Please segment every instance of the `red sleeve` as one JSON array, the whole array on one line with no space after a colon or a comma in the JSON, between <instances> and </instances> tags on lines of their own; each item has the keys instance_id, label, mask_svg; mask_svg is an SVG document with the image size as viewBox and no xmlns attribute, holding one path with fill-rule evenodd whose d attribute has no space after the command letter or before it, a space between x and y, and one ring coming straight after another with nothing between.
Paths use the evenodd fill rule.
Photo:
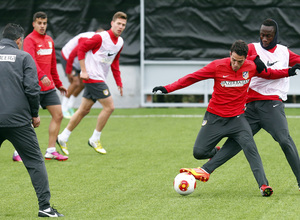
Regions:
<instances>
[{"instance_id":1,"label":"red sleeve","mask_svg":"<svg viewBox=\"0 0 300 220\"><path fill-rule=\"evenodd\" d=\"M247 60L249 60L253 61L257 58L255 57L259 57L257 54L255 55L249 55L247 56Z\"/></svg>"},{"instance_id":2,"label":"red sleeve","mask_svg":"<svg viewBox=\"0 0 300 220\"><path fill-rule=\"evenodd\" d=\"M111 69L115 80L117 85L118 86L123 87L121 78L121 74L119 68L119 59L121 51L122 51L123 47L122 47L116 56L114 60L111 65Z\"/></svg>"},{"instance_id":3,"label":"red sleeve","mask_svg":"<svg viewBox=\"0 0 300 220\"><path fill-rule=\"evenodd\" d=\"M256 76L261 77L267 79L277 79L286 77L290 77L289 76L288 72L289 68L283 69L274 69L268 68L267 72L266 73L264 69L261 73L256 73Z\"/></svg>"},{"instance_id":4,"label":"red sleeve","mask_svg":"<svg viewBox=\"0 0 300 220\"><path fill-rule=\"evenodd\" d=\"M166 86L164 87L167 89L168 93L172 92L176 90L184 88L193 84L199 81L206 80L204 79L214 78L216 69L216 62L214 61L212 62L201 69L193 73L187 75L181 78L173 83Z\"/></svg>"},{"instance_id":5,"label":"red sleeve","mask_svg":"<svg viewBox=\"0 0 300 220\"><path fill-rule=\"evenodd\" d=\"M52 78L56 87L57 88L61 87L63 85L59 78L59 76L57 70L57 64L55 51L54 42L52 42L53 44L52 58L51 63L51 72Z\"/></svg>"},{"instance_id":6,"label":"red sleeve","mask_svg":"<svg viewBox=\"0 0 300 220\"><path fill-rule=\"evenodd\" d=\"M71 74L73 68L73 64L74 60L77 56L78 48L78 44L72 51L69 56L69 57L67 61L66 68L66 74Z\"/></svg>"},{"instance_id":7,"label":"red sleeve","mask_svg":"<svg viewBox=\"0 0 300 220\"><path fill-rule=\"evenodd\" d=\"M291 66L291 67L298 63L300 63L300 56L289 50L288 49L289 53L289 66Z\"/></svg>"},{"instance_id":8,"label":"red sleeve","mask_svg":"<svg viewBox=\"0 0 300 220\"><path fill-rule=\"evenodd\" d=\"M97 34L96 33L93 37L83 41L84 42L79 42L78 53L78 59L80 60L85 59L85 55L90 49L94 53L101 47L102 43L102 39L101 35Z\"/></svg>"},{"instance_id":9,"label":"red sleeve","mask_svg":"<svg viewBox=\"0 0 300 220\"><path fill-rule=\"evenodd\" d=\"M46 76L46 75L43 70L39 67L38 62L37 64L35 53L36 55L35 46L35 42L32 38L28 37L27 36L24 40L23 46L23 50L27 52L31 55L34 60L37 70L38 75L38 79L41 80L42 78L42 77Z\"/></svg>"},{"instance_id":10,"label":"red sleeve","mask_svg":"<svg viewBox=\"0 0 300 220\"><path fill-rule=\"evenodd\" d=\"M257 52L256 51L253 43L249 44L248 45L248 56L258 55L257 54Z\"/></svg>"}]
</instances>

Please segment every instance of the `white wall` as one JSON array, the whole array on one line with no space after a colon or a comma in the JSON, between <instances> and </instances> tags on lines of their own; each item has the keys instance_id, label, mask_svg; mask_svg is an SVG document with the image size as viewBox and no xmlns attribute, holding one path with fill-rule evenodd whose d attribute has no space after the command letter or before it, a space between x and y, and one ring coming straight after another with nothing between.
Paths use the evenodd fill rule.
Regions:
<instances>
[{"instance_id":1,"label":"white wall","mask_svg":"<svg viewBox=\"0 0 300 220\"><path fill-rule=\"evenodd\" d=\"M179 78L205 66L205 62L174 62L164 62L160 63L154 62L144 65L144 73L141 73L141 69L140 66L134 66L120 65L121 74L123 85L123 97L121 97L118 90L111 71L108 76L107 83L110 89L114 102L116 108L127 108L150 107L206 107L208 103L208 99L207 96L213 92L213 80L206 80L173 93L176 94L204 94L206 98L205 103L157 103L147 102L145 97L152 94L152 88L155 86L163 85L171 83L175 81ZM300 75L291 77L290 84L289 95L300 95ZM69 84L66 76L65 75L61 64L58 64L57 68L63 85L67 88ZM285 107L300 107L300 103L286 103ZM75 107L78 108L81 102L82 92L77 99ZM97 108L101 108L101 106L98 102L92 107Z\"/></svg>"}]
</instances>

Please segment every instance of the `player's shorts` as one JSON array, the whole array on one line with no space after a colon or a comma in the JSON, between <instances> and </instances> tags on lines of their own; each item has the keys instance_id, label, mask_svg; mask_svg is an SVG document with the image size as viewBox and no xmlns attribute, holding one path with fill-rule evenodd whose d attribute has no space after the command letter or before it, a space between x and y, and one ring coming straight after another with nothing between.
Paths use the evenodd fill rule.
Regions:
<instances>
[{"instance_id":1,"label":"player's shorts","mask_svg":"<svg viewBox=\"0 0 300 220\"><path fill-rule=\"evenodd\" d=\"M59 98L55 89L54 89L49 92L45 93L40 93L40 104L44 110L47 106L56 105L61 105L60 99Z\"/></svg>"},{"instance_id":2,"label":"player's shorts","mask_svg":"<svg viewBox=\"0 0 300 220\"><path fill-rule=\"evenodd\" d=\"M83 95L83 97L93 100L95 102L99 99L103 99L107 98L112 95L111 94L108 87L105 82L102 82L98 83L85 83L85 87Z\"/></svg>"},{"instance_id":3,"label":"player's shorts","mask_svg":"<svg viewBox=\"0 0 300 220\"><path fill-rule=\"evenodd\" d=\"M80 72L82 71L73 67L72 75L78 77L80 76Z\"/></svg>"}]
</instances>

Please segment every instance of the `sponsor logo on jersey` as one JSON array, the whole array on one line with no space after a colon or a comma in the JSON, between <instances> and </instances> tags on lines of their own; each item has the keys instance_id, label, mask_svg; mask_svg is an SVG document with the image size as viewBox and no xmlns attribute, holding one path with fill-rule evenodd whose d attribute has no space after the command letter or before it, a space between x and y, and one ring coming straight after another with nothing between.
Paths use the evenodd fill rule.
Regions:
<instances>
[{"instance_id":1,"label":"sponsor logo on jersey","mask_svg":"<svg viewBox=\"0 0 300 220\"><path fill-rule=\"evenodd\" d=\"M10 55L4 54L0 54L0 62L15 62L16 60L16 55Z\"/></svg>"},{"instance_id":2,"label":"sponsor logo on jersey","mask_svg":"<svg viewBox=\"0 0 300 220\"><path fill-rule=\"evenodd\" d=\"M231 81L222 81L221 84L222 87L240 87L244 86L244 85L249 83L250 80L248 78L247 80Z\"/></svg>"},{"instance_id":3,"label":"sponsor logo on jersey","mask_svg":"<svg viewBox=\"0 0 300 220\"><path fill-rule=\"evenodd\" d=\"M276 63L280 61L276 61L271 63L268 61L267 62L267 66L272 66Z\"/></svg>"},{"instance_id":4,"label":"sponsor logo on jersey","mask_svg":"<svg viewBox=\"0 0 300 220\"><path fill-rule=\"evenodd\" d=\"M4 46L0 46L0 49L4 49L6 47Z\"/></svg>"},{"instance_id":5,"label":"sponsor logo on jersey","mask_svg":"<svg viewBox=\"0 0 300 220\"><path fill-rule=\"evenodd\" d=\"M249 77L249 71L246 71L242 73L242 75L244 79L248 79Z\"/></svg>"},{"instance_id":6,"label":"sponsor logo on jersey","mask_svg":"<svg viewBox=\"0 0 300 220\"><path fill-rule=\"evenodd\" d=\"M112 56L116 53L112 53L108 52L108 56Z\"/></svg>"},{"instance_id":7,"label":"sponsor logo on jersey","mask_svg":"<svg viewBox=\"0 0 300 220\"><path fill-rule=\"evenodd\" d=\"M110 95L109 94L109 93L108 89L104 89L106 90L103 90L103 94L106 96Z\"/></svg>"},{"instance_id":8,"label":"sponsor logo on jersey","mask_svg":"<svg viewBox=\"0 0 300 220\"><path fill-rule=\"evenodd\" d=\"M37 55L51 55L52 53L52 49L41 49L37 51Z\"/></svg>"}]
</instances>

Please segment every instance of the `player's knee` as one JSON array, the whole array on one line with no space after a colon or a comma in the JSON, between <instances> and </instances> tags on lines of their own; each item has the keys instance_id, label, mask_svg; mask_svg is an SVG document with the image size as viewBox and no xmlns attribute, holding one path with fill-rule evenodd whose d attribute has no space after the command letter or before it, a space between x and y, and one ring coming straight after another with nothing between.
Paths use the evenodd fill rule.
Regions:
<instances>
[{"instance_id":1,"label":"player's knee","mask_svg":"<svg viewBox=\"0 0 300 220\"><path fill-rule=\"evenodd\" d=\"M83 117L90 113L90 109L83 109L80 113Z\"/></svg>"},{"instance_id":2,"label":"player's knee","mask_svg":"<svg viewBox=\"0 0 300 220\"><path fill-rule=\"evenodd\" d=\"M112 114L114 112L115 108L114 106L111 106L110 110Z\"/></svg>"},{"instance_id":3,"label":"player's knee","mask_svg":"<svg viewBox=\"0 0 300 220\"><path fill-rule=\"evenodd\" d=\"M53 115L52 116L53 120L57 121L59 123L63 120L63 116L62 112L58 112L60 113L57 113Z\"/></svg>"},{"instance_id":4,"label":"player's knee","mask_svg":"<svg viewBox=\"0 0 300 220\"><path fill-rule=\"evenodd\" d=\"M206 156L208 156L206 152L201 149L194 147L193 154L194 158L200 160L200 159L204 159L209 158Z\"/></svg>"},{"instance_id":5,"label":"player's knee","mask_svg":"<svg viewBox=\"0 0 300 220\"><path fill-rule=\"evenodd\" d=\"M108 105L110 106L106 106L104 110L109 113L112 114L115 109L114 105Z\"/></svg>"}]
</instances>

